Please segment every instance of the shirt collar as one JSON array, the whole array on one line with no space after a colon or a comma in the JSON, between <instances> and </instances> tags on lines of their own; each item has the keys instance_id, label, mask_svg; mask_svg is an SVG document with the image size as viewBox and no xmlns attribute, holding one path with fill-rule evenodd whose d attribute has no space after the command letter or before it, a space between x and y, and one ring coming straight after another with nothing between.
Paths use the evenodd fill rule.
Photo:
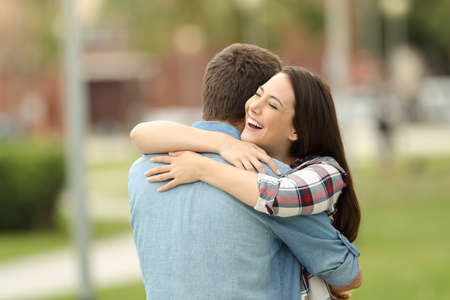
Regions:
<instances>
[{"instance_id":1,"label":"shirt collar","mask_svg":"<svg viewBox=\"0 0 450 300\"><path fill-rule=\"evenodd\" d=\"M233 126L229 124L223 122L217 121L201 121L194 123L192 126L196 128L212 131L215 131L225 133L237 139L240 139L241 135L240 131Z\"/></svg>"}]
</instances>

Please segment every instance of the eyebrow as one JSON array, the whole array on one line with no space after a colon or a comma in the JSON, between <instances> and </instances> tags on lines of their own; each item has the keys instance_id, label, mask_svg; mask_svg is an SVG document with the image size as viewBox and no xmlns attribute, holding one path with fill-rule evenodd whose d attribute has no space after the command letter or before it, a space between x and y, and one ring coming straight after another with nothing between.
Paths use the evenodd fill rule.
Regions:
<instances>
[{"instance_id":1,"label":"eyebrow","mask_svg":"<svg viewBox=\"0 0 450 300\"><path fill-rule=\"evenodd\" d=\"M275 96L271 95L269 95L269 98L273 98L274 99L280 103L280 105L284 106L284 105L280 99ZM264 94L264 88L261 86L259 86L259 90L260 88L263 92Z\"/></svg>"}]
</instances>

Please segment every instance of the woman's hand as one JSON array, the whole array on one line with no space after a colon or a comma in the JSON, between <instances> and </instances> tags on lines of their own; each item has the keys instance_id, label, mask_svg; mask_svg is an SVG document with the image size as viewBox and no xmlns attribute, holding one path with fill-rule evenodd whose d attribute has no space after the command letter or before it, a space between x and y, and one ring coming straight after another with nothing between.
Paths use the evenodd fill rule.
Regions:
<instances>
[{"instance_id":1,"label":"woman's hand","mask_svg":"<svg viewBox=\"0 0 450 300\"><path fill-rule=\"evenodd\" d=\"M261 162L266 163L276 174L280 175L280 172L277 166L272 159L263 149L252 143L241 141L235 139L231 139L227 141L227 142L218 153L221 157L231 164L238 168L243 169L250 171L255 171L261 173L266 173L266 172Z\"/></svg>"},{"instance_id":2,"label":"woman's hand","mask_svg":"<svg viewBox=\"0 0 450 300\"><path fill-rule=\"evenodd\" d=\"M179 151L181 152L169 153L169 156L158 156L151 159L152 162L166 163L166 165L161 165L149 170L144 175L148 177L147 182L159 182L173 179L165 185L158 188L159 192L167 191L181 184L192 183L201 179L202 163L209 158L204 157L197 153L189 151Z\"/></svg>"}]
</instances>

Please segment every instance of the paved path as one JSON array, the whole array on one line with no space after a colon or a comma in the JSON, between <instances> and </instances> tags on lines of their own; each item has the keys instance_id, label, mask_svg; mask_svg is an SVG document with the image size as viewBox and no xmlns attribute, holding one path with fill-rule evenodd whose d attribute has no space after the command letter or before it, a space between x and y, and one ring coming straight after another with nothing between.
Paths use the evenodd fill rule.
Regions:
<instances>
[{"instance_id":1,"label":"paved path","mask_svg":"<svg viewBox=\"0 0 450 300\"><path fill-rule=\"evenodd\" d=\"M6 262L0 264L0 299L10 300L21 299L34 299L54 295L75 292L78 288L77 266L73 249L66 249L59 251L36 255ZM140 280L141 276L134 244L131 235L128 234L95 243L92 248L92 253L91 262L93 278L96 286L109 286L117 283L136 282Z\"/></svg>"}]
</instances>

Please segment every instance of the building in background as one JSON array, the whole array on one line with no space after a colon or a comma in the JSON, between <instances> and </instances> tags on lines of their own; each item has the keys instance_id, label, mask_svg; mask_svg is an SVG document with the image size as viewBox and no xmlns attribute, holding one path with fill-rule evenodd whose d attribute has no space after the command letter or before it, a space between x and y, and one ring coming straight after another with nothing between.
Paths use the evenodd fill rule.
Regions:
<instances>
[{"instance_id":1,"label":"building in background","mask_svg":"<svg viewBox=\"0 0 450 300\"><path fill-rule=\"evenodd\" d=\"M286 64L301 65L328 79L324 59L327 47L325 6L329 1L304 0L286 7L270 1L251 1L251 11L232 0L215 7L220 1L201 2L163 1L151 2L136 0L136 5L123 9L125 3L117 0L84 0L80 2L80 16L83 26L85 76L90 116L90 129L101 132L128 131L136 122L163 115L159 113L175 107L193 115L189 120L200 117L199 108L201 104L201 83L206 65L216 52L233 42L256 42L277 52ZM61 133L64 119L61 108L61 79L58 42L58 1L48 0L37 2L21 0L3 0L0 9L0 38L6 47L0 48L0 136L16 133ZM373 89L384 89L389 81L385 40L387 27L383 14L374 1L347 0L348 5L341 23L346 25L346 72L350 93L365 93L374 94ZM358 101L359 97L346 97L352 101ZM110 14L113 4L117 8ZM171 15L175 20L167 20Z\"/></svg>"}]
</instances>

